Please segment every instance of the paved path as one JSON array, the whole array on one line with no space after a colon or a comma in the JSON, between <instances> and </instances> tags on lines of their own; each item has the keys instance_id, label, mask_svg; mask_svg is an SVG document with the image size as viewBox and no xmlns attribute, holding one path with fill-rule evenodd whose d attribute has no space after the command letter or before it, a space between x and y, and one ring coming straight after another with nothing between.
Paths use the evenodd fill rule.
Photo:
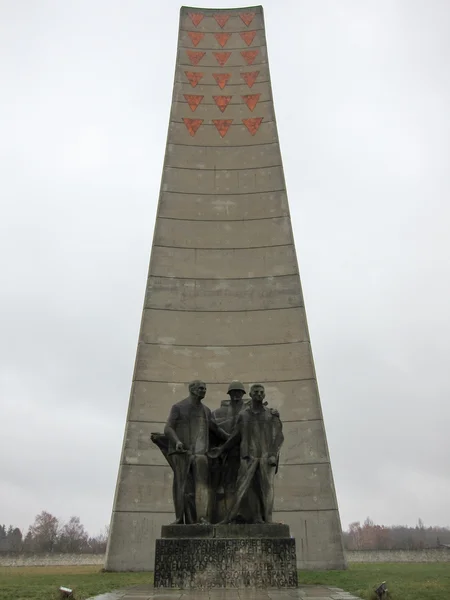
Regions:
<instances>
[{"instance_id":1,"label":"paved path","mask_svg":"<svg viewBox=\"0 0 450 600\"><path fill-rule=\"evenodd\" d=\"M89 600L359 600L357 597L339 588L322 586L301 586L297 589L277 590L255 590L251 589L221 590L220 589L205 591L187 590L155 589L151 586L138 586L128 589L101 595Z\"/></svg>"}]
</instances>

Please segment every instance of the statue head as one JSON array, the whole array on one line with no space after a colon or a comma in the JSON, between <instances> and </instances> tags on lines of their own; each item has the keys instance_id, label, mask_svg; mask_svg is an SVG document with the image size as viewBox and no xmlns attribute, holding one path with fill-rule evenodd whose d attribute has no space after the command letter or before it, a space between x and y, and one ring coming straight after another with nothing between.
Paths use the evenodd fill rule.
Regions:
<instances>
[{"instance_id":1,"label":"statue head","mask_svg":"<svg viewBox=\"0 0 450 600\"><path fill-rule=\"evenodd\" d=\"M232 403L239 403L242 399L246 392L244 385L239 381L235 380L230 383L227 392L229 395Z\"/></svg>"},{"instance_id":2,"label":"statue head","mask_svg":"<svg viewBox=\"0 0 450 600\"><path fill-rule=\"evenodd\" d=\"M200 400L204 398L206 394L206 385L203 381L199 380L195 380L191 382L190 382L188 387L190 395Z\"/></svg>"},{"instance_id":3,"label":"statue head","mask_svg":"<svg viewBox=\"0 0 450 600\"><path fill-rule=\"evenodd\" d=\"M265 397L265 389L263 385L261 384L256 383L251 386L249 394L253 401L255 401L262 404Z\"/></svg>"}]
</instances>

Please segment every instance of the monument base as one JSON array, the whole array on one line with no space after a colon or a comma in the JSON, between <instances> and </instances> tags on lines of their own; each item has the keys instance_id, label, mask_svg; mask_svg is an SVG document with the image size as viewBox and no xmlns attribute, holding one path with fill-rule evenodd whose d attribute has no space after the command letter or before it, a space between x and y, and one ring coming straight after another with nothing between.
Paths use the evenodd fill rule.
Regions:
<instances>
[{"instance_id":1,"label":"monument base","mask_svg":"<svg viewBox=\"0 0 450 600\"><path fill-rule=\"evenodd\" d=\"M154 587L159 588L198 589L225 588L296 588L298 584L297 576L295 540L289 536L289 526L281 524L263 524L259 525L171 525L162 527L161 538L156 540L156 546L154 576Z\"/></svg>"}]
</instances>

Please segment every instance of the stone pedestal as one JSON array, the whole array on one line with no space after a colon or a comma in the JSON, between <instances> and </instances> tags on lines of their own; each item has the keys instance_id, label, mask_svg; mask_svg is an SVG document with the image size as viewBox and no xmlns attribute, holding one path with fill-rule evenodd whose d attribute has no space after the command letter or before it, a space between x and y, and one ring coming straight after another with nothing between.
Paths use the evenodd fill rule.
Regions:
<instances>
[{"instance_id":1,"label":"stone pedestal","mask_svg":"<svg viewBox=\"0 0 450 600\"><path fill-rule=\"evenodd\" d=\"M296 588L298 584L297 577L295 540L290 537L289 526L280 524L266 525L171 525L162 527L161 538L156 540L156 547L154 577L154 586L159 588L203 589L220 588Z\"/></svg>"}]
</instances>

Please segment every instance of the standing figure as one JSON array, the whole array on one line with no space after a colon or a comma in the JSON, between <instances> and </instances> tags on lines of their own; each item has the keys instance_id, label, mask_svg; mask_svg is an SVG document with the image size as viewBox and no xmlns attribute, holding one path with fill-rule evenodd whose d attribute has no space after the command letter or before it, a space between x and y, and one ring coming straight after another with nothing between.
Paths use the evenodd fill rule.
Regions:
<instances>
[{"instance_id":1,"label":"standing figure","mask_svg":"<svg viewBox=\"0 0 450 600\"><path fill-rule=\"evenodd\" d=\"M236 491L233 503L223 522L227 523L235 521L238 515L243 516L246 523L271 523L274 497L274 476L277 469L279 452L284 439L281 422L277 411L270 410L263 404L265 393L264 386L255 383L250 389L251 403L239 414L234 431L225 444L219 448L211 450L209 455L214 458L222 455L235 446L239 444L240 456L240 465L236 485Z\"/></svg>"},{"instance_id":2,"label":"standing figure","mask_svg":"<svg viewBox=\"0 0 450 600\"><path fill-rule=\"evenodd\" d=\"M209 464L207 454L210 443L210 434L223 441L228 439L229 435L212 420L210 409L203 404L202 400L206 394L206 384L198 379L189 384L189 397L173 405L170 412L164 431L164 436L157 434L152 434L152 439L160 448L174 471L173 490L173 498L176 517L175 524L207 523L210 498Z\"/></svg>"},{"instance_id":3,"label":"standing figure","mask_svg":"<svg viewBox=\"0 0 450 600\"><path fill-rule=\"evenodd\" d=\"M213 461L211 470L212 474L212 492L214 495L212 518L212 522L222 521L230 510L235 497L237 476L240 464L240 457L239 446L235 445L228 453ZM229 434L233 433L237 420L238 416L245 406L243 398L246 392L244 385L239 381L232 381L228 387L229 400L222 401L221 406L212 412L212 416L216 423Z\"/></svg>"}]
</instances>

